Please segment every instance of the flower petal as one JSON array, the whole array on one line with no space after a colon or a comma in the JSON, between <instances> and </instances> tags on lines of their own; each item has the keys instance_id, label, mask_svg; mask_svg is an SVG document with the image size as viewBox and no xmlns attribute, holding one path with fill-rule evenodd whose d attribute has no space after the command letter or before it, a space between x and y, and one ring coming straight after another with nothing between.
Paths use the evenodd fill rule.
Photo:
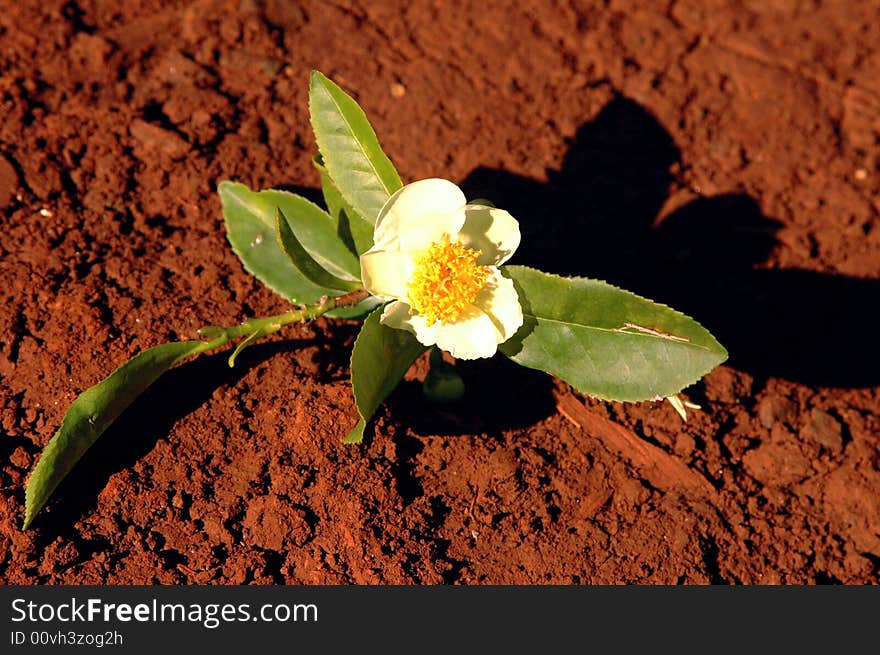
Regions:
<instances>
[{"instance_id":1,"label":"flower petal","mask_svg":"<svg viewBox=\"0 0 880 655\"><path fill-rule=\"evenodd\" d=\"M433 346L436 342L436 335L440 326L439 322L429 327L424 316L412 314L410 305L404 302L396 301L386 306L381 317L380 322L388 327L407 330L416 336L419 342L426 346Z\"/></svg>"},{"instance_id":2,"label":"flower petal","mask_svg":"<svg viewBox=\"0 0 880 655\"><path fill-rule=\"evenodd\" d=\"M450 324L437 322L429 326L425 318L417 314L410 314L410 306L403 302L394 302L386 307L380 321L389 327L406 330L414 334L419 342L426 346L436 345L459 359L473 359L493 356L497 350L499 331L490 317L474 306L470 307L469 317Z\"/></svg>"},{"instance_id":3,"label":"flower petal","mask_svg":"<svg viewBox=\"0 0 880 655\"><path fill-rule=\"evenodd\" d=\"M411 313L411 307L405 302L393 302L386 307L381 318L382 323L392 328L409 330L425 346L435 345L460 359L473 359L490 357L496 353L498 345L511 337L522 326L523 318L518 296L512 281L503 277L498 269L493 267L486 287L479 294L462 319L448 324L437 322L429 326L423 316Z\"/></svg>"},{"instance_id":4,"label":"flower petal","mask_svg":"<svg viewBox=\"0 0 880 655\"><path fill-rule=\"evenodd\" d=\"M491 318L499 334L499 343L506 341L516 333L523 323L523 314L518 295L512 280L503 276L497 268L492 267L485 287L476 297L474 305Z\"/></svg>"},{"instance_id":5,"label":"flower petal","mask_svg":"<svg viewBox=\"0 0 880 655\"><path fill-rule=\"evenodd\" d=\"M454 323L445 324L437 323L432 327L437 327L435 338L437 347L450 353L455 357L461 359L473 359L490 357L496 353L497 347L501 340L501 333L491 317L473 305L466 318L460 319Z\"/></svg>"},{"instance_id":6,"label":"flower petal","mask_svg":"<svg viewBox=\"0 0 880 655\"><path fill-rule=\"evenodd\" d=\"M437 177L408 184L392 195L382 208L377 219L374 235L374 243L379 249L420 250L445 237L451 239L457 235L465 220L464 210L466 199L462 191L452 182Z\"/></svg>"},{"instance_id":7,"label":"flower petal","mask_svg":"<svg viewBox=\"0 0 880 655\"><path fill-rule=\"evenodd\" d=\"M373 248L363 254L360 259L363 284L367 291L376 296L387 298L401 299L407 296L407 282L416 266L409 253L395 250L378 250Z\"/></svg>"},{"instance_id":8,"label":"flower petal","mask_svg":"<svg viewBox=\"0 0 880 655\"><path fill-rule=\"evenodd\" d=\"M518 221L506 211L500 209L478 205L466 205L465 210L466 219L457 240L463 245L483 251L477 263L484 266L496 266L504 263L509 259L520 244L521 236Z\"/></svg>"}]
</instances>

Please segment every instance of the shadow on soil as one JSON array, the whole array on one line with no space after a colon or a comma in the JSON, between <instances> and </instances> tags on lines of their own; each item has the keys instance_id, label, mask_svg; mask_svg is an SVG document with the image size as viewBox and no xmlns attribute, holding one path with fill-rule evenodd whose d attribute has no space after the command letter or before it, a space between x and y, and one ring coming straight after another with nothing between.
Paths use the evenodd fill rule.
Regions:
<instances>
[{"instance_id":1,"label":"shadow on soil","mask_svg":"<svg viewBox=\"0 0 880 655\"><path fill-rule=\"evenodd\" d=\"M127 409L117 422L101 436L64 480L34 524L41 541L49 542L60 535L77 540L76 520L97 505L97 497L113 474L131 467L140 459L152 450L158 440L168 435L176 423L203 405L219 387L236 384L250 369L278 353L291 350L298 342L289 340L252 346L243 352L231 370L227 364L229 349L214 354L204 355L181 365L164 375Z\"/></svg>"},{"instance_id":2,"label":"shadow on soil","mask_svg":"<svg viewBox=\"0 0 880 655\"><path fill-rule=\"evenodd\" d=\"M556 273L600 278L685 312L709 328L730 351L730 364L761 380L774 376L809 385L848 387L872 386L880 383L880 350L865 350L852 335L858 327L880 323L880 282L799 270L761 269L776 245L780 222L763 215L756 201L744 193L697 197L658 222L658 215L677 184L672 171L680 162L680 153L668 132L650 113L634 101L620 95L606 105L594 120L582 126L571 143L561 169L548 171L546 184L497 169L478 168L460 183L468 198L487 197L519 218L524 240L513 261ZM500 356L488 361L457 363L469 391L462 402L441 408L424 401L419 383L404 383L389 401L394 420L423 435L493 434L512 427L530 426L554 412L550 379L544 374L519 367ZM296 191L314 198L318 192L297 187Z\"/></svg>"},{"instance_id":3,"label":"shadow on soil","mask_svg":"<svg viewBox=\"0 0 880 655\"><path fill-rule=\"evenodd\" d=\"M559 171L549 171L547 184L500 170L477 168L461 184L468 198L487 197L520 219L523 242L513 261L551 272L600 278L685 312L709 328L730 352L730 364L760 379L774 376L809 385L845 387L873 386L880 383L880 349L865 347L857 332L873 329L880 319L880 280L860 279L801 270L760 269L777 243L775 234L782 224L762 214L756 202L744 193L698 197L657 222L658 214L676 183L672 172L681 155L668 133L651 114L635 102L620 95L578 131ZM529 402L527 396L508 386L518 402Z\"/></svg>"},{"instance_id":4,"label":"shadow on soil","mask_svg":"<svg viewBox=\"0 0 880 655\"><path fill-rule=\"evenodd\" d=\"M552 394L552 379L544 373L521 367L500 356L488 361L458 361L456 368L466 384L466 394L462 400L448 405L437 405L427 401L423 395L421 382L403 383L388 402L394 421L410 428L415 434L448 436L486 434L493 437L505 430L529 427L556 411Z\"/></svg>"}]
</instances>

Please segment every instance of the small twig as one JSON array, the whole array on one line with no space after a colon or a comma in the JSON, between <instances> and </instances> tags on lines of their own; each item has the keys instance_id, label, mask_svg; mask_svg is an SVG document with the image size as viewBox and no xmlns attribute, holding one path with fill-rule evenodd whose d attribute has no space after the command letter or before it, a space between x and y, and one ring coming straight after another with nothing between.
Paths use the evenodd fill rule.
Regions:
<instances>
[{"instance_id":1,"label":"small twig","mask_svg":"<svg viewBox=\"0 0 880 655\"><path fill-rule=\"evenodd\" d=\"M334 299L334 307L338 308L343 307L351 307L355 306L370 296L369 292L363 289L353 291L338 297Z\"/></svg>"},{"instance_id":2,"label":"small twig","mask_svg":"<svg viewBox=\"0 0 880 655\"><path fill-rule=\"evenodd\" d=\"M199 330L199 336L209 339L199 351L202 352L223 346L235 338L246 337L230 358L229 365L233 365L236 357L242 349L257 339L276 332L286 325L313 320L337 308L356 306L371 295L365 290L359 289L334 298L323 296L314 304L301 306L279 315L252 319L233 327L208 326Z\"/></svg>"}]
</instances>

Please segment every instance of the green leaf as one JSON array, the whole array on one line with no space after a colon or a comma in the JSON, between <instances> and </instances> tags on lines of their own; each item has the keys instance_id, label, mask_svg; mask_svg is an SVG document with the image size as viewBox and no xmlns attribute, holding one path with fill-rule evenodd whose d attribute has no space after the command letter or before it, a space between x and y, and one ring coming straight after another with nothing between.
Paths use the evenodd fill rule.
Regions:
<instances>
[{"instance_id":1,"label":"green leaf","mask_svg":"<svg viewBox=\"0 0 880 655\"><path fill-rule=\"evenodd\" d=\"M25 497L26 512L23 528L27 529L62 480L104 431L118 418L127 407L167 370L182 359L209 349L217 344L199 341L168 343L150 348L140 353L118 368L105 379L84 392L74 400L64 417L61 426L46 446L28 482Z\"/></svg>"},{"instance_id":2,"label":"green leaf","mask_svg":"<svg viewBox=\"0 0 880 655\"><path fill-rule=\"evenodd\" d=\"M258 340L276 331L277 330L261 327L256 330L240 342L229 357L227 361L229 367L234 368L236 360L243 350L254 343Z\"/></svg>"},{"instance_id":3,"label":"green leaf","mask_svg":"<svg viewBox=\"0 0 880 655\"><path fill-rule=\"evenodd\" d=\"M265 194L252 191L243 184L225 181L218 186L228 238L233 248L247 270L270 288L293 302L308 304L316 301L328 291L310 282L298 272L280 248L275 238L274 213L277 205Z\"/></svg>"},{"instance_id":4,"label":"green leaf","mask_svg":"<svg viewBox=\"0 0 880 655\"><path fill-rule=\"evenodd\" d=\"M479 198L468 201L468 205L476 205L488 207L495 208L495 204L491 201L487 199L483 198Z\"/></svg>"},{"instance_id":5,"label":"green leaf","mask_svg":"<svg viewBox=\"0 0 880 655\"><path fill-rule=\"evenodd\" d=\"M343 291L351 291L363 288L359 281L344 280L332 274L316 261L303 246L292 229L282 210L277 207L276 212L276 236L282 249L288 256L291 262L303 276L312 282L323 287Z\"/></svg>"},{"instance_id":6,"label":"green leaf","mask_svg":"<svg viewBox=\"0 0 880 655\"><path fill-rule=\"evenodd\" d=\"M366 424L372 417L381 404L395 388L413 363L426 349L412 334L406 331L390 328L380 323L382 307L373 311L365 321L354 345L351 360L351 375L354 397L361 420L349 436L345 440L346 444L361 442Z\"/></svg>"},{"instance_id":7,"label":"green leaf","mask_svg":"<svg viewBox=\"0 0 880 655\"><path fill-rule=\"evenodd\" d=\"M583 393L604 399L635 402L674 394L695 382L727 358L727 352L706 329L684 314L603 282L584 278L564 278L524 267L508 266L501 270L514 281L524 312L524 325L512 338L500 346L500 350L514 361L524 366L545 371L566 381Z\"/></svg>"},{"instance_id":8,"label":"green leaf","mask_svg":"<svg viewBox=\"0 0 880 655\"><path fill-rule=\"evenodd\" d=\"M241 183L225 181L218 186L228 238L233 249L247 270L270 288L294 303L307 304L315 303L324 295L337 295L334 290L314 284L295 268L275 237L275 209L281 208L288 220L296 223L301 243L313 257L339 276L359 279L359 263L356 257L336 235L332 220L323 210L295 194L274 190L253 191ZM339 318L359 317L378 303L375 299L369 299L356 307L337 309L327 315Z\"/></svg>"},{"instance_id":9,"label":"green leaf","mask_svg":"<svg viewBox=\"0 0 880 655\"><path fill-rule=\"evenodd\" d=\"M339 236L353 252L359 255L370 249L373 244L374 225L358 214L344 199L326 169L322 157L318 155L313 158L313 162L321 176L322 193L330 215L336 226L336 231Z\"/></svg>"},{"instance_id":10,"label":"green leaf","mask_svg":"<svg viewBox=\"0 0 880 655\"><path fill-rule=\"evenodd\" d=\"M330 176L343 197L358 214L374 225L379 211L390 196L402 186L399 175L390 160L382 150L375 133L363 111L354 100L339 87L318 71L312 71L310 82L309 104L311 121L320 153Z\"/></svg>"},{"instance_id":11,"label":"green leaf","mask_svg":"<svg viewBox=\"0 0 880 655\"><path fill-rule=\"evenodd\" d=\"M342 442L346 444L352 444L361 443L363 439L367 424L363 418L360 418L355 426L346 437L343 438Z\"/></svg>"},{"instance_id":12,"label":"green leaf","mask_svg":"<svg viewBox=\"0 0 880 655\"><path fill-rule=\"evenodd\" d=\"M442 351L435 346L430 352L430 368L423 381L423 393L428 400L437 404L453 403L462 399L465 393L465 383L454 367L443 360Z\"/></svg>"}]
</instances>

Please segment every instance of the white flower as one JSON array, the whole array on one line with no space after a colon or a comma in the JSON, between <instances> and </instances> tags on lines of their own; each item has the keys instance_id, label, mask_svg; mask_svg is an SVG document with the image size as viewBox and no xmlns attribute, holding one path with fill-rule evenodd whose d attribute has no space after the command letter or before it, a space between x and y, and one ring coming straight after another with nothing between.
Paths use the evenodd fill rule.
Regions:
<instances>
[{"instance_id":1,"label":"white flower","mask_svg":"<svg viewBox=\"0 0 880 655\"><path fill-rule=\"evenodd\" d=\"M518 222L506 211L479 205L468 205L462 192L454 183L441 179L426 179L405 186L392 195L379 213L374 234L374 246L360 257L364 287L380 299L393 301L384 308L381 322L389 327L408 330L425 346L435 345L461 359L489 357L521 327L523 320L522 310L512 281L502 276L497 267L509 259L520 243Z\"/></svg>"}]
</instances>

